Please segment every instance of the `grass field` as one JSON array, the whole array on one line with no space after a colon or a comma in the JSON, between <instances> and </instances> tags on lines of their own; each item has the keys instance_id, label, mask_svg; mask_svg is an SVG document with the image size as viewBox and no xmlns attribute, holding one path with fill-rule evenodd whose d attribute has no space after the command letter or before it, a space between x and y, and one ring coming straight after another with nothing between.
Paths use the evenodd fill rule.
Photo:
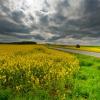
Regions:
<instances>
[{"instance_id":1,"label":"grass field","mask_svg":"<svg viewBox=\"0 0 100 100\"><path fill-rule=\"evenodd\" d=\"M49 49L41 45L0 45L0 100L63 100L67 98L69 94L69 93L67 92L72 91L73 85L73 75L75 75L79 69L79 62L77 58L71 54L58 51Z\"/></svg>"},{"instance_id":2,"label":"grass field","mask_svg":"<svg viewBox=\"0 0 100 100\"><path fill-rule=\"evenodd\" d=\"M75 77L75 85L74 83L75 87L74 85L75 88L73 92L74 92L73 95L75 97L72 97L76 99L74 100L85 100L83 99L88 100L100 100L100 58L97 58L83 55L77 54L75 54L78 58L80 62L80 69L78 73Z\"/></svg>"},{"instance_id":3,"label":"grass field","mask_svg":"<svg viewBox=\"0 0 100 100\"><path fill-rule=\"evenodd\" d=\"M100 91L100 58L97 58L78 54L74 54L66 53L60 51L49 49L46 47L42 45L0 45L0 100L100 100L100 95L99 97Z\"/></svg>"}]
</instances>

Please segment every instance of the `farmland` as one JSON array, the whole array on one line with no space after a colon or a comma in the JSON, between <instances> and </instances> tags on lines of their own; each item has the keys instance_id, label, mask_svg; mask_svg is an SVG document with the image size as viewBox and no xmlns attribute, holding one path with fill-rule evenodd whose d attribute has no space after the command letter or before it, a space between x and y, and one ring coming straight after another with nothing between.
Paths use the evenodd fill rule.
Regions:
<instances>
[{"instance_id":1,"label":"farmland","mask_svg":"<svg viewBox=\"0 0 100 100\"><path fill-rule=\"evenodd\" d=\"M100 100L100 95L99 97L100 91L100 57L95 57L91 56L91 53L90 56L87 56L87 54L85 55L77 53L78 54L74 54L74 56L76 56L79 61L80 65L80 69L77 74L73 79L74 79L74 89L72 91L71 96L69 96L68 100ZM56 45L51 47L54 49L55 47L55 49L58 48L62 48L60 49L56 49L64 52L68 52L66 50L68 46ZM94 46L88 46L89 49L91 49L91 47L95 52L94 53L98 51L95 51L96 49L95 50L92 48L99 48L99 45L98 47ZM75 48L76 51L77 49L75 46L71 46L73 47L69 47L71 48L74 50L73 48ZM79 49L81 48L78 48L78 50ZM85 45L84 47L86 47ZM69 48L68 50L70 50ZM63 49L64 48L66 49Z\"/></svg>"},{"instance_id":2,"label":"farmland","mask_svg":"<svg viewBox=\"0 0 100 100\"><path fill-rule=\"evenodd\" d=\"M2 44L1 46L0 44L0 100L100 100L100 95L99 97L100 91L100 58L92 57L84 55L78 54L74 54L55 50L51 49L44 45L6 45Z\"/></svg>"},{"instance_id":3,"label":"farmland","mask_svg":"<svg viewBox=\"0 0 100 100\"><path fill-rule=\"evenodd\" d=\"M99 52L100 54L100 46L82 46L79 48L74 47L76 46L66 46L65 48L73 49L77 50L81 50L93 52Z\"/></svg>"},{"instance_id":4,"label":"farmland","mask_svg":"<svg viewBox=\"0 0 100 100\"><path fill-rule=\"evenodd\" d=\"M55 45L57 44L53 45L50 44L46 46L49 46L47 47L60 48L71 49L76 50L80 50L84 51L95 52L100 53L100 46L88 46L80 45L80 48L77 48L76 45Z\"/></svg>"},{"instance_id":5,"label":"farmland","mask_svg":"<svg viewBox=\"0 0 100 100\"><path fill-rule=\"evenodd\" d=\"M46 47L42 45L0 45L0 100L57 100L64 100L69 97L70 91L71 93L74 86L73 85L73 75L74 75L78 72L79 68L80 68L78 59L73 55L71 54L58 51L49 49Z\"/></svg>"}]
</instances>

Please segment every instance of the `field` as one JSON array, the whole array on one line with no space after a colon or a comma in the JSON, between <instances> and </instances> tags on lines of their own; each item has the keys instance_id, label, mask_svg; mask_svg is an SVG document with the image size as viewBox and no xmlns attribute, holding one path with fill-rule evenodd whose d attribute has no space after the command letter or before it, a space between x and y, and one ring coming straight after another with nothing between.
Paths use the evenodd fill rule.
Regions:
<instances>
[{"instance_id":1,"label":"field","mask_svg":"<svg viewBox=\"0 0 100 100\"><path fill-rule=\"evenodd\" d=\"M99 52L100 54L100 46L82 46L79 48L74 47L76 46L67 46L64 48L74 49L78 50L82 50L94 52Z\"/></svg>"},{"instance_id":2,"label":"field","mask_svg":"<svg viewBox=\"0 0 100 100\"><path fill-rule=\"evenodd\" d=\"M78 73L75 77L74 80L75 78L75 82L74 86L76 88L72 90L74 90L73 92L75 93L71 94L74 96L72 97L76 99L74 100L100 100L100 58L97 58L83 55L77 54L75 54L79 60L80 62L80 69Z\"/></svg>"},{"instance_id":3,"label":"field","mask_svg":"<svg viewBox=\"0 0 100 100\"><path fill-rule=\"evenodd\" d=\"M87 51L100 53L100 46L86 46L80 45L80 48L76 48L76 45L51 45L49 44L45 46L49 47L58 48L60 48L58 47L63 48L69 49L80 50Z\"/></svg>"},{"instance_id":4,"label":"field","mask_svg":"<svg viewBox=\"0 0 100 100\"><path fill-rule=\"evenodd\" d=\"M49 49L44 46L40 45L0 45L0 100L64 100L68 98L72 91L74 86L73 85L73 80L74 82L73 76L78 72L79 68L80 68L78 59L74 56L71 54L58 51Z\"/></svg>"},{"instance_id":5,"label":"field","mask_svg":"<svg viewBox=\"0 0 100 100\"><path fill-rule=\"evenodd\" d=\"M75 54L67 53L55 50L49 49L44 45L0 45L0 100L100 100L100 95L99 97L100 91L100 58L98 58L77 54Z\"/></svg>"}]
</instances>

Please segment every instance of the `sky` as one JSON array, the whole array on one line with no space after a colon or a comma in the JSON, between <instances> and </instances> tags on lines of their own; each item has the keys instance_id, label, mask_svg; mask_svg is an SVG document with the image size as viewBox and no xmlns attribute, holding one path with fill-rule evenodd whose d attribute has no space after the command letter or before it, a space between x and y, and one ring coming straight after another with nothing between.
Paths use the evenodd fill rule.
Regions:
<instances>
[{"instance_id":1,"label":"sky","mask_svg":"<svg viewBox=\"0 0 100 100\"><path fill-rule=\"evenodd\" d=\"M100 0L0 0L0 42L7 42L30 41L34 41L42 43L48 42L51 43L70 44L74 44L91 45L100 45Z\"/></svg>"}]
</instances>

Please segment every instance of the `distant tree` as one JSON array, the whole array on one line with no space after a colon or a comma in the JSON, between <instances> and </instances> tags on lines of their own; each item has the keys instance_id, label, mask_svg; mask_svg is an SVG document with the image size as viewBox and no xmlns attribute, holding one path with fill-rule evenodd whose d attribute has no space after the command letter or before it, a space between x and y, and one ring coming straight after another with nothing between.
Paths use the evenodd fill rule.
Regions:
<instances>
[{"instance_id":1,"label":"distant tree","mask_svg":"<svg viewBox=\"0 0 100 100\"><path fill-rule=\"evenodd\" d=\"M80 45L78 44L77 43L76 48L80 48Z\"/></svg>"}]
</instances>

